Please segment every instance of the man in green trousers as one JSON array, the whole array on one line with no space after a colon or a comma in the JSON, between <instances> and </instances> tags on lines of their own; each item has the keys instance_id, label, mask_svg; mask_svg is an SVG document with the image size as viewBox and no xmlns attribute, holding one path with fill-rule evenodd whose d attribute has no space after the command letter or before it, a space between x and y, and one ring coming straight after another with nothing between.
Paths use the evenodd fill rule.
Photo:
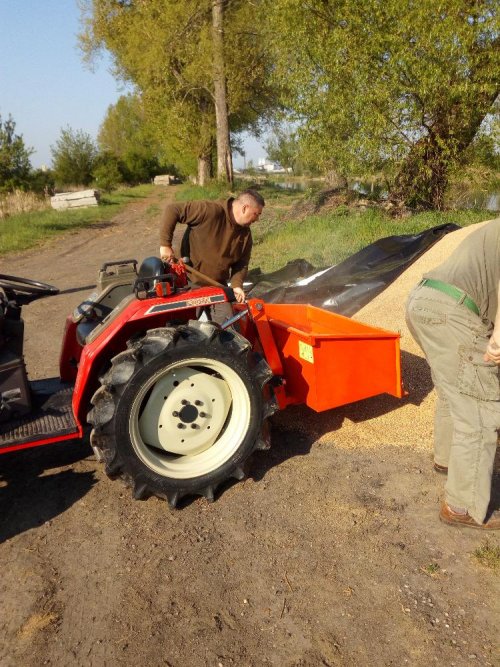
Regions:
<instances>
[{"instance_id":1,"label":"man in green trousers","mask_svg":"<svg viewBox=\"0 0 500 667\"><path fill-rule=\"evenodd\" d=\"M411 291L406 308L406 320L411 333L424 352L430 368L437 395L434 441L434 469L447 474L444 501L440 510L440 519L446 523L488 530L500 530L500 512L490 505L494 461L500 425L500 385L499 381L500 347L500 315L498 309L500 286L500 218L483 225L464 239L444 263L424 275L422 281Z\"/></svg>"}]
</instances>

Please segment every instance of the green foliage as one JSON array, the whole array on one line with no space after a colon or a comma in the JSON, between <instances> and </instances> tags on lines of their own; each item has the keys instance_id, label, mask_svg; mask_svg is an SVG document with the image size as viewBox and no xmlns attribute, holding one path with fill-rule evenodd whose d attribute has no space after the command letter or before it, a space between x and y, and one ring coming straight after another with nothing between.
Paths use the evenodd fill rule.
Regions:
<instances>
[{"instance_id":1,"label":"green foliage","mask_svg":"<svg viewBox=\"0 0 500 667\"><path fill-rule=\"evenodd\" d=\"M440 573L441 569L439 565L436 563L432 562L427 565L424 567L419 568L425 573L432 577L436 576Z\"/></svg>"},{"instance_id":2,"label":"green foliage","mask_svg":"<svg viewBox=\"0 0 500 667\"><path fill-rule=\"evenodd\" d=\"M185 173L194 173L199 158L211 160L216 138L213 75L213 49L211 32L212 0L149 0L145 2L117 3L113 0L88 0L84 5L80 40L83 51L90 60L101 47L107 49L112 55L117 75L134 84L140 93L148 121L165 153ZM270 85L271 62L255 21L256 9L263 5L263 0L252 3L236 0L224 6L226 26L224 33L225 78L227 86L229 123L231 131L238 132L255 126L263 115L268 114L276 102L274 90Z\"/></svg>"},{"instance_id":3,"label":"green foliage","mask_svg":"<svg viewBox=\"0 0 500 667\"><path fill-rule=\"evenodd\" d=\"M203 187L196 185L182 185L176 192L176 200L181 201L208 200L225 199L235 194L229 190L227 184L224 184L214 181Z\"/></svg>"},{"instance_id":4,"label":"green foliage","mask_svg":"<svg viewBox=\"0 0 500 667\"><path fill-rule=\"evenodd\" d=\"M100 153L94 162L93 175L95 181L96 187L105 192L109 192L117 187L117 185L123 181L122 173L120 169L119 161L113 154L107 153Z\"/></svg>"},{"instance_id":5,"label":"green foliage","mask_svg":"<svg viewBox=\"0 0 500 667\"><path fill-rule=\"evenodd\" d=\"M105 118L101 126L98 137L98 143L101 151L114 156L119 162L121 174L121 180L128 183L146 182L162 171L161 165L163 152L161 146L155 135L154 129L146 114L142 100L138 95L121 96L116 104L109 107Z\"/></svg>"},{"instance_id":6,"label":"green foliage","mask_svg":"<svg viewBox=\"0 0 500 667\"><path fill-rule=\"evenodd\" d=\"M264 198L266 202L273 200L286 201L286 205L291 196L297 198L297 194L290 191L287 192L272 182L267 181L263 183L258 183L245 180L236 180L232 190L225 184L214 181L203 187L198 185L186 184L176 188L176 200L180 201L203 200L226 199L239 193L247 189L256 189Z\"/></svg>"},{"instance_id":7,"label":"green foliage","mask_svg":"<svg viewBox=\"0 0 500 667\"><path fill-rule=\"evenodd\" d=\"M127 152L137 150L152 142L152 138L148 133L145 115L140 96L129 94L120 97L115 104L109 106L104 120L99 130L98 137L98 145L100 150L112 154L118 158L123 158Z\"/></svg>"},{"instance_id":8,"label":"green foliage","mask_svg":"<svg viewBox=\"0 0 500 667\"><path fill-rule=\"evenodd\" d=\"M68 127L61 130L61 134L55 145L51 147L54 175L58 184L63 185L77 185L88 186L93 180L93 171L95 162L97 155L97 149L90 135L82 130L75 131Z\"/></svg>"},{"instance_id":9,"label":"green foliage","mask_svg":"<svg viewBox=\"0 0 500 667\"><path fill-rule=\"evenodd\" d=\"M475 549L472 555L478 563L485 567L495 571L500 570L500 545L490 544L489 540L485 540L480 546Z\"/></svg>"},{"instance_id":10,"label":"green foliage","mask_svg":"<svg viewBox=\"0 0 500 667\"><path fill-rule=\"evenodd\" d=\"M16 188L25 187L27 183L28 178L31 167L29 158L33 151L26 148L21 134L16 136L15 131L16 124L10 115L6 121L3 121L0 115L0 191L12 191Z\"/></svg>"},{"instance_id":11,"label":"green foliage","mask_svg":"<svg viewBox=\"0 0 500 667\"><path fill-rule=\"evenodd\" d=\"M478 135L463 154L461 162L467 164L475 165L485 167L496 172L500 172L500 145L498 145L499 137L492 134L482 134Z\"/></svg>"},{"instance_id":12,"label":"green foliage","mask_svg":"<svg viewBox=\"0 0 500 667\"><path fill-rule=\"evenodd\" d=\"M53 192L55 185L54 175L52 170L38 169L30 172L27 184L29 190L39 194L43 194L47 195Z\"/></svg>"},{"instance_id":13,"label":"green foliage","mask_svg":"<svg viewBox=\"0 0 500 667\"><path fill-rule=\"evenodd\" d=\"M409 204L422 207L442 207L449 168L472 141L499 92L500 55L497 4L492 0L449 0L445 3L425 0L416 3L411 0L366 0L362 3L349 0L315 0L305 3L294 0L269 0L267 28L276 63L275 74L286 93L285 100L293 120L299 124L303 151L309 163L318 165L325 171L333 168L350 175L382 171L390 183L393 196Z\"/></svg>"},{"instance_id":14,"label":"green foliage","mask_svg":"<svg viewBox=\"0 0 500 667\"><path fill-rule=\"evenodd\" d=\"M157 158L151 155L147 155L143 152L130 151L124 154L121 164L122 172L124 177L124 181L131 184L143 183L151 181L151 179L162 171Z\"/></svg>"}]
</instances>

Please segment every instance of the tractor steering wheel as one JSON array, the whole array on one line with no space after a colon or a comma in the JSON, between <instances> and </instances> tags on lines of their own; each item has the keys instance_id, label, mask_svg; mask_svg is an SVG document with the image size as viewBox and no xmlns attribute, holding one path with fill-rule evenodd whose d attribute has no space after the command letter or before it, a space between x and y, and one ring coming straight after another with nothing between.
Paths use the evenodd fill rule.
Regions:
<instances>
[{"instance_id":1,"label":"tractor steering wheel","mask_svg":"<svg viewBox=\"0 0 500 667\"><path fill-rule=\"evenodd\" d=\"M4 290L8 297L12 295L23 303L27 303L46 296L55 295L59 293L59 289L55 287L45 283L24 278L17 277L4 274L0 274L0 289Z\"/></svg>"}]
</instances>

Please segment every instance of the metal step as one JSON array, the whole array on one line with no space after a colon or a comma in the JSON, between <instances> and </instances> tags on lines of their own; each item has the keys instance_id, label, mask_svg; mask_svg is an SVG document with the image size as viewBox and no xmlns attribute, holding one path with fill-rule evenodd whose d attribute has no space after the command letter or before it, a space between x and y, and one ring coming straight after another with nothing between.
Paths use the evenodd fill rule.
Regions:
<instances>
[{"instance_id":1,"label":"metal step","mask_svg":"<svg viewBox=\"0 0 500 667\"><path fill-rule=\"evenodd\" d=\"M0 424L0 449L10 446L28 443L73 433L78 434L78 428L72 412L72 403L73 385L63 383L56 377L43 380L31 382L30 387L32 393L33 409L29 415Z\"/></svg>"}]
</instances>

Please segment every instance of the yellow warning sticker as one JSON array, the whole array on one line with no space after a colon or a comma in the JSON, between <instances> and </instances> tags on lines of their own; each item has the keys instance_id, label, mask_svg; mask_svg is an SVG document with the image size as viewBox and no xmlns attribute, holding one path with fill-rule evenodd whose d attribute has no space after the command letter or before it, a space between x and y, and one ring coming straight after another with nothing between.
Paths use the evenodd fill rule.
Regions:
<instances>
[{"instance_id":1,"label":"yellow warning sticker","mask_svg":"<svg viewBox=\"0 0 500 667\"><path fill-rule=\"evenodd\" d=\"M313 348L311 345L299 340L299 357L311 363L314 363L314 359Z\"/></svg>"}]
</instances>

